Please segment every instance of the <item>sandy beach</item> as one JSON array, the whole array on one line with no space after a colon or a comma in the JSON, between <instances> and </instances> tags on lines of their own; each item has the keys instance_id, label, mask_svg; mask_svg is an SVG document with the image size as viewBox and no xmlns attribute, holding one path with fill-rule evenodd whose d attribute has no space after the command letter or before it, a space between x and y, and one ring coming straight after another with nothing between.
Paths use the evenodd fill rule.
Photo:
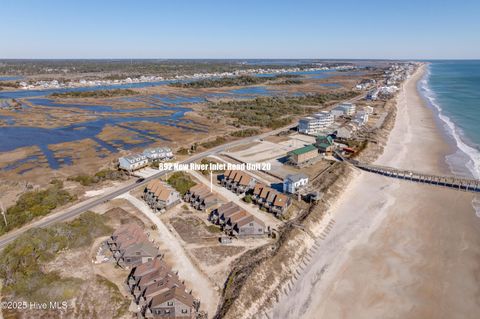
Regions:
<instances>
[{"instance_id":1,"label":"sandy beach","mask_svg":"<svg viewBox=\"0 0 480 319\"><path fill-rule=\"evenodd\" d=\"M471 204L473 194L391 179L363 172L356 172L354 177L328 213L327 218L336 221L334 226L298 279L289 294L282 297L271 313L272 318L427 318L478 318L480 311L480 219L476 216ZM418 93L416 84L424 75L424 66L405 82L397 97L397 115L384 152L377 160L378 164L446 175L450 174L443 156L453 152L452 148L447 144L431 109L427 107Z\"/></svg>"}]
</instances>

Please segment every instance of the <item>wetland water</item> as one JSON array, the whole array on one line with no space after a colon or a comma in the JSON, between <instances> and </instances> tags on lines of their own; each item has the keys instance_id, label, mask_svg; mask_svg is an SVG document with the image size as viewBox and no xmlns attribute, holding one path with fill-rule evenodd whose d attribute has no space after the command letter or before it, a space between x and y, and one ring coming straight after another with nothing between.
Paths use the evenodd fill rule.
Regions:
<instances>
[{"instance_id":1,"label":"wetland water","mask_svg":"<svg viewBox=\"0 0 480 319\"><path fill-rule=\"evenodd\" d=\"M67 103L60 103L46 97L53 93L92 91L121 88L141 88L153 86L166 85L172 81L148 82L90 87L35 90L7 91L0 92L0 99L22 99L34 107L62 108L75 113L93 115L94 119L80 123L51 128L16 125L14 117L1 116L0 120L3 124L0 128L0 152L7 152L24 147L37 146L46 158L48 165L55 170L63 165L72 165L71 159L58 156L48 147L51 145L88 139L95 141L98 145L97 149L113 153L117 152L122 149L147 146L159 140L168 141L168 139L157 132L130 126L129 124L137 122L151 122L195 132L207 132L207 126L185 118L185 113L191 111L187 104L200 103L213 98L249 98L259 96L272 96L284 94L280 87L274 90L261 85L229 90L223 93L203 93L197 96L175 95L170 94L164 95L157 94L131 97L105 99L107 103L111 101L113 105L107 105ZM127 143L121 140L107 141L102 140L98 136L107 125L119 127L135 134L135 143ZM309 71L307 72L292 72L309 78L325 78L335 75L342 75L343 72ZM148 107L140 108L117 108L113 106L116 102L143 102ZM26 161L35 161L35 157L30 156L5 165L0 170L11 170L20 166ZM270 76L273 74L261 74L260 76ZM158 116L153 115L156 111L160 112Z\"/></svg>"}]
</instances>

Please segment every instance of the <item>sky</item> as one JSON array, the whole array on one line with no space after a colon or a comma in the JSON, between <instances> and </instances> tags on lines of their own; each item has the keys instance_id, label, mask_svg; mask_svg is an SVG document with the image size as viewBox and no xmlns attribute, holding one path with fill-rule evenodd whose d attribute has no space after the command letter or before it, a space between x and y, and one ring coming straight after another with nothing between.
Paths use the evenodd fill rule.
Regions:
<instances>
[{"instance_id":1,"label":"sky","mask_svg":"<svg viewBox=\"0 0 480 319\"><path fill-rule=\"evenodd\" d=\"M480 0L459 0L455 1L405 0L401 1L375 0L284 1L280 0L225 0L221 1L205 0L154 0L116 1L106 0L57 1L49 0L0 0L0 58L278 58L437 59L480 59Z\"/></svg>"}]
</instances>

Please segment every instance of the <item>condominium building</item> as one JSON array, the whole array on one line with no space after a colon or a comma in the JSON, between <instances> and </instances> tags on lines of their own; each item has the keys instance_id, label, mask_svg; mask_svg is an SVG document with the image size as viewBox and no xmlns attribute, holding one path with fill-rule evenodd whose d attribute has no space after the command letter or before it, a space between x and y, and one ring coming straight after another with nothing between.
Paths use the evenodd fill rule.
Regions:
<instances>
[{"instance_id":1,"label":"condominium building","mask_svg":"<svg viewBox=\"0 0 480 319\"><path fill-rule=\"evenodd\" d=\"M333 109L331 112L335 117L346 115L347 116L351 116L355 114L356 109L356 105L351 103L342 103Z\"/></svg>"},{"instance_id":2,"label":"condominium building","mask_svg":"<svg viewBox=\"0 0 480 319\"><path fill-rule=\"evenodd\" d=\"M300 119L298 129L300 133L311 135L315 135L320 133L324 130L331 126L334 122L334 116L331 112L323 111L312 116Z\"/></svg>"}]
</instances>

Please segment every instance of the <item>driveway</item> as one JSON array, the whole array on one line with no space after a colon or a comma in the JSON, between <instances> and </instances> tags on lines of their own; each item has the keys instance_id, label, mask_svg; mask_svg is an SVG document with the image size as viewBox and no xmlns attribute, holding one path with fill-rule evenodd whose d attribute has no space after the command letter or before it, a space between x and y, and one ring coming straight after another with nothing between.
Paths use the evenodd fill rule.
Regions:
<instances>
[{"instance_id":1,"label":"driveway","mask_svg":"<svg viewBox=\"0 0 480 319\"><path fill-rule=\"evenodd\" d=\"M141 200L135 197L128 192L117 197L127 200L147 217L157 226L157 230L163 245L167 247L170 252L175 258L173 268L179 272L179 277L187 282L187 288L193 290L193 295L201 300L201 309L208 311L209 316L213 316L216 311L219 299L219 295L211 281L202 273L197 269L188 256L183 247L179 242L177 238L172 234L168 228L152 210Z\"/></svg>"}]
</instances>

